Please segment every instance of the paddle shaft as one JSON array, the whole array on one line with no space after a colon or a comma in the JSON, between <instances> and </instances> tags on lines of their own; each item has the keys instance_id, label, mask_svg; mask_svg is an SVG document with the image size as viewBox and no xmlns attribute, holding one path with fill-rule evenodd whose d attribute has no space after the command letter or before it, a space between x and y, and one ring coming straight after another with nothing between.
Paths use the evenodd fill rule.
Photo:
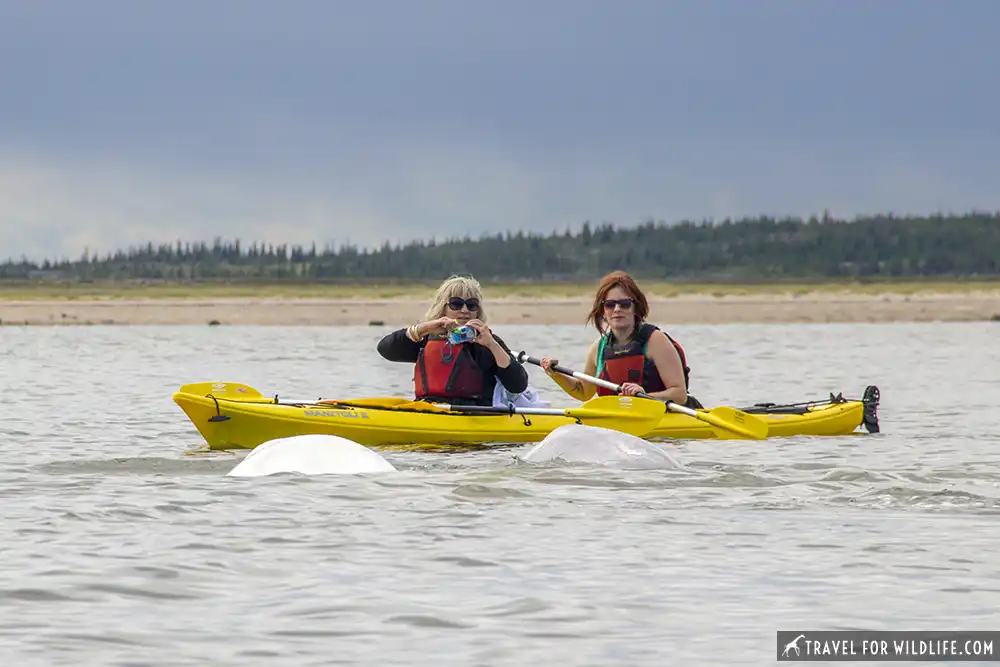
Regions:
<instances>
[{"instance_id":1,"label":"paddle shaft","mask_svg":"<svg viewBox=\"0 0 1000 667\"><path fill-rule=\"evenodd\" d=\"M565 375L603 387L616 392L620 392L622 386L617 384L564 367L554 363L551 368L555 371ZM685 406L680 405L672 401L665 401L668 407L673 410L693 417L697 417L697 413L693 410ZM536 365L541 366L541 360L527 355L523 350L518 356L518 361L522 363L525 361ZM640 398L645 398L655 400L663 400L643 392L639 392L635 395Z\"/></svg>"},{"instance_id":2,"label":"paddle shaft","mask_svg":"<svg viewBox=\"0 0 1000 667\"><path fill-rule=\"evenodd\" d=\"M628 419L629 418L648 418L647 414L637 415L627 412L621 412L597 409L591 409L586 407L576 408L550 408L502 406L461 405L438 403L432 403L435 407L455 412L483 414L514 415L518 414L560 416L574 418L607 418L611 417Z\"/></svg>"},{"instance_id":3,"label":"paddle shaft","mask_svg":"<svg viewBox=\"0 0 1000 667\"><path fill-rule=\"evenodd\" d=\"M510 414L524 414L543 415L566 416L566 409L521 407L488 406L476 405L460 405L437 403L433 403L434 406L440 408L451 411L458 412L512 415Z\"/></svg>"}]
</instances>

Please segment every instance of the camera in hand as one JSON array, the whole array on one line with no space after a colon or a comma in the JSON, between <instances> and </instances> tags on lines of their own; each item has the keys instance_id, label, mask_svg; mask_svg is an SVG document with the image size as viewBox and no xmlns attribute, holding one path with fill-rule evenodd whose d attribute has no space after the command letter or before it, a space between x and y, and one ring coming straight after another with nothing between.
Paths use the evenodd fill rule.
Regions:
<instances>
[{"instance_id":1,"label":"camera in hand","mask_svg":"<svg viewBox=\"0 0 1000 667\"><path fill-rule=\"evenodd\" d=\"M463 325L455 328L448 332L448 340L453 344L458 344L472 341L476 339L477 333L475 329L467 325Z\"/></svg>"}]
</instances>

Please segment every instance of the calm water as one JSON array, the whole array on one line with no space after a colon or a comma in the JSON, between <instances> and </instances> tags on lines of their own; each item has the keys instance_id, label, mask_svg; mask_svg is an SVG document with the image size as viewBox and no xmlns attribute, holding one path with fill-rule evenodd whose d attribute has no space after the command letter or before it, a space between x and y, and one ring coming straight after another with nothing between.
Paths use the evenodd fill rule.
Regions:
<instances>
[{"instance_id":1,"label":"calm water","mask_svg":"<svg viewBox=\"0 0 1000 667\"><path fill-rule=\"evenodd\" d=\"M514 459L528 447L467 453L385 452L400 475L226 478L242 454L189 454L202 440L169 396L183 382L232 379L290 398L407 394L412 369L384 362L373 351L382 329L187 327L0 328L0 665L34 665L564 665L767 664L774 660L777 629L997 629L1000 625L1000 526L1000 324L692 326L673 329L689 351L694 393L707 404L818 399L832 391L858 398L868 383L880 386L882 434L878 436L665 444L684 468L665 472L525 464ZM558 354L564 364L580 369L591 332L581 327L496 327L515 351ZM530 367L533 384L555 403L569 403L539 369Z\"/></svg>"}]
</instances>

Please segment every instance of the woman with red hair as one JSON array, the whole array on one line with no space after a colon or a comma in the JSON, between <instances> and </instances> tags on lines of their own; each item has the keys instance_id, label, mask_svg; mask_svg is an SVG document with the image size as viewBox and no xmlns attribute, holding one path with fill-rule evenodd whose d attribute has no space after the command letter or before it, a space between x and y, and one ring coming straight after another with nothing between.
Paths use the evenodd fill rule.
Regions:
<instances>
[{"instance_id":1,"label":"woman with red hair","mask_svg":"<svg viewBox=\"0 0 1000 667\"><path fill-rule=\"evenodd\" d=\"M657 398L695 409L703 408L699 401L688 393L689 370L682 347L656 326L645 322L649 312L647 299L632 277L623 271L615 271L601 278L587 321L594 324L601 336L589 347L583 373L621 385L620 394L631 396L643 392ZM541 366L565 392L582 401L590 399L594 394L609 395L611 391L551 370L559 361L545 356L541 361Z\"/></svg>"}]
</instances>

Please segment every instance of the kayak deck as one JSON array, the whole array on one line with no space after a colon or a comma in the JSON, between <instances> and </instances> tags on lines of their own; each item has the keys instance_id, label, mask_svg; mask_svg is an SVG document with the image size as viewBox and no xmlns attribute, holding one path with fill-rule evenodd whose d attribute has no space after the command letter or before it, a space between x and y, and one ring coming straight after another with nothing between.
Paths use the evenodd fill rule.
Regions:
<instances>
[{"instance_id":1,"label":"kayak deck","mask_svg":"<svg viewBox=\"0 0 1000 667\"><path fill-rule=\"evenodd\" d=\"M182 386L172 397L213 450L251 449L269 440L307 434L335 435L368 446L417 445L450 446L476 446L538 442L559 426L580 422L576 418L556 415L478 414L451 412L403 398L366 398L338 401L279 402L277 396L268 399L253 390L231 382ZM878 430L875 408L878 402L878 389L870 386L866 393L867 400L851 400L833 396L828 400L786 405L758 404L741 410L767 420L770 437L805 435L831 436L852 434L862 425L871 433ZM711 425L692 416L665 411L657 426L643 437L647 439L712 439L717 437ZM218 388L206 392L205 386ZM226 386L240 387L234 392Z\"/></svg>"}]
</instances>

